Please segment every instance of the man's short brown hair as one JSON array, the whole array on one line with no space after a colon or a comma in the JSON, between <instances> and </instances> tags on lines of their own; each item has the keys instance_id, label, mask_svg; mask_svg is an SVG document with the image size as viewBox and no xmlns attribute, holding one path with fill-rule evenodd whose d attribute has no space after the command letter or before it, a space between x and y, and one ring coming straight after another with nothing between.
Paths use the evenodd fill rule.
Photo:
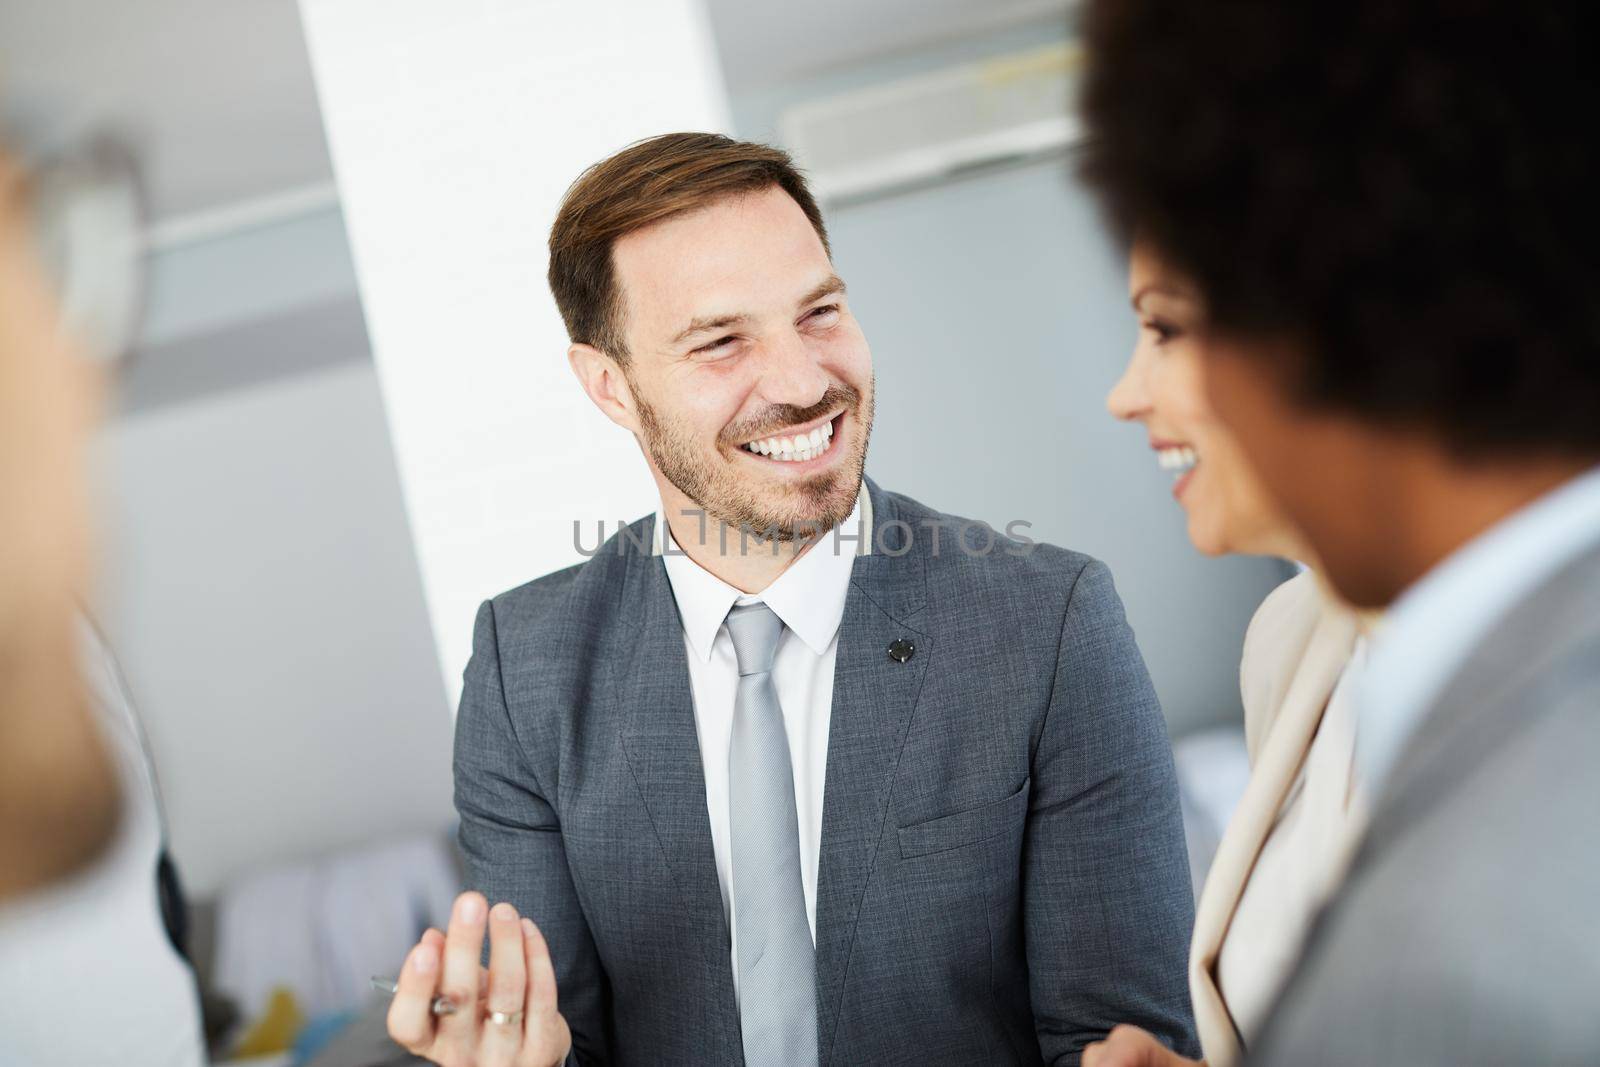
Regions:
<instances>
[{"instance_id":1,"label":"man's short brown hair","mask_svg":"<svg viewBox=\"0 0 1600 1067\"><path fill-rule=\"evenodd\" d=\"M682 131L640 141L586 169L568 190L550 233L548 281L572 342L592 345L625 365L628 355L622 336L622 301L611 252L617 239L665 218L704 207L720 199L778 186L798 203L828 251L828 240L821 213L803 177L787 153L769 145L739 141L718 134Z\"/></svg>"}]
</instances>

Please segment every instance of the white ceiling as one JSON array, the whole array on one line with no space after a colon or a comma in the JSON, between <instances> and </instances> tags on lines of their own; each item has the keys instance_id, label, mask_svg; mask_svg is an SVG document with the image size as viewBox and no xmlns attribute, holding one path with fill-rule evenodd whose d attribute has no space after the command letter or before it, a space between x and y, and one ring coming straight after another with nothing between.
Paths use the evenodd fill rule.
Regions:
<instances>
[{"instance_id":1,"label":"white ceiling","mask_svg":"<svg viewBox=\"0 0 1600 1067\"><path fill-rule=\"evenodd\" d=\"M288 0L7 0L0 4L0 93L9 115L53 127L109 121L128 133L140 150L155 220L173 220L328 183L331 171L296 4ZM1071 4L1066 0L706 0L728 84L735 93L982 30L1062 14Z\"/></svg>"},{"instance_id":2,"label":"white ceiling","mask_svg":"<svg viewBox=\"0 0 1600 1067\"><path fill-rule=\"evenodd\" d=\"M161 219L210 210L330 180L331 170L295 0L6 0L0 4L0 89L25 118L55 124L111 121L136 143L149 186L152 214Z\"/></svg>"},{"instance_id":3,"label":"white ceiling","mask_svg":"<svg viewBox=\"0 0 1600 1067\"><path fill-rule=\"evenodd\" d=\"M1000 27L1066 16L1073 0L706 0L727 84L732 92L765 87L879 56L909 51L937 42L953 41Z\"/></svg>"}]
</instances>

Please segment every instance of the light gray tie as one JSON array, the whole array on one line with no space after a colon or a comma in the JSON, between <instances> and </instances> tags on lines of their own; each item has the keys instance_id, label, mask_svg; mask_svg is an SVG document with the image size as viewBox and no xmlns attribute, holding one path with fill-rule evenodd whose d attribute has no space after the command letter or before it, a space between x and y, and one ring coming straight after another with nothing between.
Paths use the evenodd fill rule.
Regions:
<instances>
[{"instance_id":1,"label":"light gray tie","mask_svg":"<svg viewBox=\"0 0 1600 1067\"><path fill-rule=\"evenodd\" d=\"M726 620L736 653L739 675L730 746L730 788L731 840L742 1040L747 1067L814 1067L818 1062L815 953L807 921L801 871L794 779L784 722L771 672L783 622L763 603L732 607Z\"/></svg>"}]
</instances>

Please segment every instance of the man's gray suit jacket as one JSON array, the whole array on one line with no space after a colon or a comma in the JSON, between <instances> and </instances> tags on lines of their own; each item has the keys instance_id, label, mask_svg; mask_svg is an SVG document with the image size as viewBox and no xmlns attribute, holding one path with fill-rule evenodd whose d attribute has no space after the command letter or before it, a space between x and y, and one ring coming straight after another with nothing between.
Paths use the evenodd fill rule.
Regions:
<instances>
[{"instance_id":1,"label":"man's gray suit jacket","mask_svg":"<svg viewBox=\"0 0 1600 1067\"><path fill-rule=\"evenodd\" d=\"M953 542L961 521L871 484L874 549L855 560L837 646L816 903L816 997L822 1065L1077 1064L1082 1047L1122 1021L1141 1025L1188 1052L1196 1048L1184 973L1193 904L1172 757L1159 706L1106 567L1080 553L1001 539L979 557L988 534L971 529L966 553ZM535 920L548 938L578 1063L716 1066L743 1063L727 925L719 889L682 628L662 559L650 554L652 518L624 528L587 561L495 597L480 608L455 737L455 795L472 885ZM902 663L888 649L901 638L915 649Z\"/></svg>"},{"instance_id":2,"label":"man's gray suit jacket","mask_svg":"<svg viewBox=\"0 0 1600 1067\"><path fill-rule=\"evenodd\" d=\"M1507 614L1445 688L1395 766L1343 888L1313 927L1302 962L1280 999L1252 1063L1302 1067L1395 1064L1431 1066L1600 1064L1600 548L1597 544Z\"/></svg>"}]
</instances>

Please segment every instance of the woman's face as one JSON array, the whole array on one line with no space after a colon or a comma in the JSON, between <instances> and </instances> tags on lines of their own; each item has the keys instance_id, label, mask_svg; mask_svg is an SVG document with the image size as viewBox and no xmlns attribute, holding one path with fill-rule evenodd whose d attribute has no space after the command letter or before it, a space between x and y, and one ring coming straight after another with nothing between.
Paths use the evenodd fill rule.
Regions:
<instances>
[{"instance_id":1,"label":"woman's face","mask_svg":"<svg viewBox=\"0 0 1600 1067\"><path fill-rule=\"evenodd\" d=\"M1189 538L1206 555L1233 553L1295 555L1290 526L1267 495L1230 433L1214 416L1206 400L1204 373L1205 318L1203 305L1193 287L1162 264L1148 247L1136 244L1130 262L1130 298L1140 324L1137 342L1125 372L1108 395L1107 406L1114 418L1143 424L1160 466L1174 475L1172 493L1187 514Z\"/></svg>"}]
</instances>

